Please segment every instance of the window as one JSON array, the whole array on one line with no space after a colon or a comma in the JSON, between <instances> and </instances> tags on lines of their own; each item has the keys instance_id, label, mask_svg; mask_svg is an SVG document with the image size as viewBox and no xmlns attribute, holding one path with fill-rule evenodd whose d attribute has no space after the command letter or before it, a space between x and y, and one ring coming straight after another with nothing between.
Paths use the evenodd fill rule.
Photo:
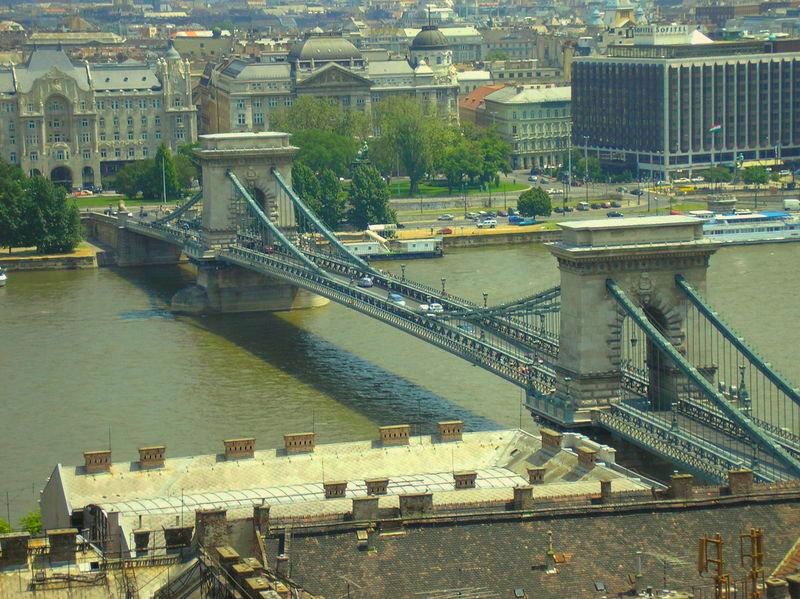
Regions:
<instances>
[{"instance_id":1,"label":"window","mask_svg":"<svg viewBox=\"0 0 800 599\"><path fill-rule=\"evenodd\" d=\"M264 117L263 113L254 113L253 117L253 121L255 125L263 125L264 123Z\"/></svg>"},{"instance_id":2,"label":"window","mask_svg":"<svg viewBox=\"0 0 800 599\"><path fill-rule=\"evenodd\" d=\"M154 99L152 102L153 108L161 108L161 100L159 99Z\"/></svg>"},{"instance_id":3,"label":"window","mask_svg":"<svg viewBox=\"0 0 800 599\"><path fill-rule=\"evenodd\" d=\"M99 110L104 110L105 108L105 103L103 100L99 100L95 102L96 108Z\"/></svg>"},{"instance_id":4,"label":"window","mask_svg":"<svg viewBox=\"0 0 800 599\"><path fill-rule=\"evenodd\" d=\"M57 160L62 161L66 159L68 155L68 153L64 150L60 149L55 151L54 155L56 159Z\"/></svg>"},{"instance_id":5,"label":"window","mask_svg":"<svg viewBox=\"0 0 800 599\"><path fill-rule=\"evenodd\" d=\"M160 126L161 124L161 117L159 116L155 116L155 124L156 126Z\"/></svg>"},{"instance_id":6,"label":"window","mask_svg":"<svg viewBox=\"0 0 800 599\"><path fill-rule=\"evenodd\" d=\"M26 109L27 107L27 112L34 112L34 104L32 103L27 103Z\"/></svg>"},{"instance_id":7,"label":"window","mask_svg":"<svg viewBox=\"0 0 800 599\"><path fill-rule=\"evenodd\" d=\"M176 124L179 126L183 126L183 117L182 115L178 115L177 117L176 115Z\"/></svg>"},{"instance_id":8,"label":"window","mask_svg":"<svg viewBox=\"0 0 800 599\"><path fill-rule=\"evenodd\" d=\"M259 98L255 99L253 99L252 104L254 108L260 108L262 104L261 99Z\"/></svg>"},{"instance_id":9,"label":"window","mask_svg":"<svg viewBox=\"0 0 800 599\"><path fill-rule=\"evenodd\" d=\"M17 160L17 157L16 152L11 152L10 155L10 161L12 164L16 164Z\"/></svg>"},{"instance_id":10,"label":"window","mask_svg":"<svg viewBox=\"0 0 800 599\"><path fill-rule=\"evenodd\" d=\"M293 103L292 99L288 97L287 96L284 103L286 107L291 107ZM348 104L349 102L349 96L348 99Z\"/></svg>"},{"instance_id":11,"label":"window","mask_svg":"<svg viewBox=\"0 0 800 599\"><path fill-rule=\"evenodd\" d=\"M84 128L89 126L89 120L84 118L85 119L81 119L80 123L81 127L85 127Z\"/></svg>"},{"instance_id":12,"label":"window","mask_svg":"<svg viewBox=\"0 0 800 599\"><path fill-rule=\"evenodd\" d=\"M357 97L356 102L357 106L363 106L365 103L365 98L361 97Z\"/></svg>"},{"instance_id":13,"label":"window","mask_svg":"<svg viewBox=\"0 0 800 599\"><path fill-rule=\"evenodd\" d=\"M512 113L512 119L515 120L517 119L517 113L518 112L514 111Z\"/></svg>"},{"instance_id":14,"label":"window","mask_svg":"<svg viewBox=\"0 0 800 599\"><path fill-rule=\"evenodd\" d=\"M107 137L105 132L101 132L99 135L99 140L102 141L106 141Z\"/></svg>"},{"instance_id":15,"label":"window","mask_svg":"<svg viewBox=\"0 0 800 599\"><path fill-rule=\"evenodd\" d=\"M179 97L175 97L173 101L173 107L175 108L179 108L182 106L182 102L180 98Z\"/></svg>"},{"instance_id":16,"label":"window","mask_svg":"<svg viewBox=\"0 0 800 599\"><path fill-rule=\"evenodd\" d=\"M106 124L105 119L101 117L98 122L99 129L100 128L105 128Z\"/></svg>"},{"instance_id":17,"label":"window","mask_svg":"<svg viewBox=\"0 0 800 599\"><path fill-rule=\"evenodd\" d=\"M90 139L90 137L89 133L84 133L80 134L80 142L83 143L89 143Z\"/></svg>"},{"instance_id":18,"label":"window","mask_svg":"<svg viewBox=\"0 0 800 599\"><path fill-rule=\"evenodd\" d=\"M133 118L129 116L128 118L127 116L127 127L133 127Z\"/></svg>"},{"instance_id":19,"label":"window","mask_svg":"<svg viewBox=\"0 0 800 599\"><path fill-rule=\"evenodd\" d=\"M27 136L27 144L30 145L38 145L39 141L39 139L38 135L31 135Z\"/></svg>"},{"instance_id":20,"label":"window","mask_svg":"<svg viewBox=\"0 0 800 599\"><path fill-rule=\"evenodd\" d=\"M161 131L156 131L155 134L155 138L156 140L160 140L161 138Z\"/></svg>"},{"instance_id":21,"label":"window","mask_svg":"<svg viewBox=\"0 0 800 599\"><path fill-rule=\"evenodd\" d=\"M119 101L117 100L112 100L111 103L111 108L114 110L118 110L120 107Z\"/></svg>"},{"instance_id":22,"label":"window","mask_svg":"<svg viewBox=\"0 0 800 599\"><path fill-rule=\"evenodd\" d=\"M13 121L9 121L8 126L8 130L10 131L14 131L15 129L15 124Z\"/></svg>"},{"instance_id":23,"label":"window","mask_svg":"<svg viewBox=\"0 0 800 599\"><path fill-rule=\"evenodd\" d=\"M124 106L126 109L130 109L133 107L133 103L131 99L125 99L124 102Z\"/></svg>"},{"instance_id":24,"label":"window","mask_svg":"<svg viewBox=\"0 0 800 599\"><path fill-rule=\"evenodd\" d=\"M114 157L118 159L121 158L121 151L119 148L115 148L114 151Z\"/></svg>"},{"instance_id":25,"label":"window","mask_svg":"<svg viewBox=\"0 0 800 599\"><path fill-rule=\"evenodd\" d=\"M246 115L243 113L239 113L237 116L237 124L238 126L242 126L246 125Z\"/></svg>"},{"instance_id":26,"label":"window","mask_svg":"<svg viewBox=\"0 0 800 599\"><path fill-rule=\"evenodd\" d=\"M119 141L120 139L120 132L118 131L114 131L113 136L114 141Z\"/></svg>"},{"instance_id":27,"label":"window","mask_svg":"<svg viewBox=\"0 0 800 599\"><path fill-rule=\"evenodd\" d=\"M16 104L12 103L5 103L4 105L3 103L3 108L4 112L6 112L11 113L16 112Z\"/></svg>"},{"instance_id":28,"label":"window","mask_svg":"<svg viewBox=\"0 0 800 599\"><path fill-rule=\"evenodd\" d=\"M15 136L10 136L9 139L9 144L12 145L16 145L16 140Z\"/></svg>"},{"instance_id":29,"label":"window","mask_svg":"<svg viewBox=\"0 0 800 599\"><path fill-rule=\"evenodd\" d=\"M54 100L49 103L47 107L48 111L59 112L62 110L62 105L60 101L56 100Z\"/></svg>"},{"instance_id":30,"label":"window","mask_svg":"<svg viewBox=\"0 0 800 599\"><path fill-rule=\"evenodd\" d=\"M144 142L145 141L148 139L148 133L146 132L142 132L141 134L141 138Z\"/></svg>"},{"instance_id":31,"label":"window","mask_svg":"<svg viewBox=\"0 0 800 599\"><path fill-rule=\"evenodd\" d=\"M36 122L31 120L32 121L28 121L28 129L36 129Z\"/></svg>"},{"instance_id":32,"label":"window","mask_svg":"<svg viewBox=\"0 0 800 599\"><path fill-rule=\"evenodd\" d=\"M275 98L269 98L268 103L270 107L277 107L277 99Z\"/></svg>"},{"instance_id":33,"label":"window","mask_svg":"<svg viewBox=\"0 0 800 599\"><path fill-rule=\"evenodd\" d=\"M183 130L180 130L176 131L176 138L179 140L184 140L185 138L185 131Z\"/></svg>"},{"instance_id":34,"label":"window","mask_svg":"<svg viewBox=\"0 0 800 599\"><path fill-rule=\"evenodd\" d=\"M59 120L55 119L48 122L48 127L56 129L61 128L61 121Z\"/></svg>"},{"instance_id":35,"label":"window","mask_svg":"<svg viewBox=\"0 0 800 599\"><path fill-rule=\"evenodd\" d=\"M143 158L147 158L149 153L149 151L147 147L143 147L142 150L142 154Z\"/></svg>"},{"instance_id":36,"label":"window","mask_svg":"<svg viewBox=\"0 0 800 599\"><path fill-rule=\"evenodd\" d=\"M103 159L107 159L107 151L105 148L101 148L103 149L100 149L100 158Z\"/></svg>"},{"instance_id":37,"label":"window","mask_svg":"<svg viewBox=\"0 0 800 599\"><path fill-rule=\"evenodd\" d=\"M138 101L138 105L140 109L146 109L147 107L147 102L145 99L141 99Z\"/></svg>"},{"instance_id":38,"label":"window","mask_svg":"<svg viewBox=\"0 0 800 599\"><path fill-rule=\"evenodd\" d=\"M141 126L144 128L146 128L148 124L148 120L146 116L142 116L144 117L141 117Z\"/></svg>"},{"instance_id":39,"label":"window","mask_svg":"<svg viewBox=\"0 0 800 599\"><path fill-rule=\"evenodd\" d=\"M128 131L127 134L127 138L129 141L133 141L134 137L134 135L133 131Z\"/></svg>"},{"instance_id":40,"label":"window","mask_svg":"<svg viewBox=\"0 0 800 599\"><path fill-rule=\"evenodd\" d=\"M114 128L118 128L120 122L118 117L113 117L113 126Z\"/></svg>"},{"instance_id":41,"label":"window","mask_svg":"<svg viewBox=\"0 0 800 599\"><path fill-rule=\"evenodd\" d=\"M127 156L130 160L131 159L135 158L135 149L133 148L128 148L127 152Z\"/></svg>"},{"instance_id":42,"label":"window","mask_svg":"<svg viewBox=\"0 0 800 599\"><path fill-rule=\"evenodd\" d=\"M37 151L33 151L29 153L29 157L30 161L34 162L38 161L38 153Z\"/></svg>"},{"instance_id":43,"label":"window","mask_svg":"<svg viewBox=\"0 0 800 599\"><path fill-rule=\"evenodd\" d=\"M91 151L89 150L83 150L82 155L83 159L86 160L90 160L91 158Z\"/></svg>"}]
</instances>

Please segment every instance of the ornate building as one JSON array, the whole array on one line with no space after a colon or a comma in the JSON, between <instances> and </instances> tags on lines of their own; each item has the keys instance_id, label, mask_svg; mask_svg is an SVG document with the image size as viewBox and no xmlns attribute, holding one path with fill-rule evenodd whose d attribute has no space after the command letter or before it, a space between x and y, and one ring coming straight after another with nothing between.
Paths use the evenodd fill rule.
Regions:
<instances>
[{"instance_id":1,"label":"ornate building","mask_svg":"<svg viewBox=\"0 0 800 599\"><path fill-rule=\"evenodd\" d=\"M113 173L127 162L154 156L159 145L163 142L173 149L196 139L195 109L192 103L189 67L173 47L151 64L128 61L120 64L73 63L60 47L35 48L25 63L0 69L0 158L19 166L28 174L42 174L69 188L101 184L101 176Z\"/></svg>"},{"instance_id":2,"label":"ornate building","mask_svg":"<svg viewBox=\"0 0 800 599\"><path fill-rule=\"evenodd\" d=\"M413 96L444 118L458 120L458 83L453 65L453 55L443 34L434 26L426 26L415 38L405 59L388 61L388 56L372 59L341 36L311 34L290 50L284 62L261 63L235 58L216 65L208 64L197 90L197 103L200 108L200 127L202 134L236 131L261 131L269 128L269 116L271 112L291 105L296 98L305 95L334 99L339 105L371 114L373 106L387 96L404 94Z\"/></svg>"}]
</instances>

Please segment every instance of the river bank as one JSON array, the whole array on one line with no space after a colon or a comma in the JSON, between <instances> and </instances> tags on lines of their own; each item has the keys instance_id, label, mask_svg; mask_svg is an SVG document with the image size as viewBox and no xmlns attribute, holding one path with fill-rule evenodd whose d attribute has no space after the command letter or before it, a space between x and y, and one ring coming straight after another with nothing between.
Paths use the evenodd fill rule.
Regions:
<instances>
[{"instance_id":1,"label":"river bank","mask_svg":"<svg viewBox=\"0 0 800 599\"><path fill-rule=\"evenodd\" d=\"M0 255L0 268L10 271L61 270L68 270L94 268L98 267L98 254L102 254L105 250L96 246L90 242L84 241L73 252L62 254L38 254L35 248L14 248L9 255L7 248ZM102 258L100 260L102 266Z\"/></svg>"}]
</instances>

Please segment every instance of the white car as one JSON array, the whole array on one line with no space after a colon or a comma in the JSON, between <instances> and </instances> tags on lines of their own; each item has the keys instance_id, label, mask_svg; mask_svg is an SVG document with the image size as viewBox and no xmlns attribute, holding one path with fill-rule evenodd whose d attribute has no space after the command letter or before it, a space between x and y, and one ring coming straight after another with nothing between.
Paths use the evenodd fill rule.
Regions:
<instances>
[{"instance_id":1,"label":"white car","mask_svg":"<svg viewBox=\"0 0 800 599\"><path fill-rule=\"evenodd\" d=\"M454 216L451 214L442 214L437 217L438 222L439 221L450 221L454 220Z\"/></svg>"},{"instance_id":2,"label":"white car","mask_svg":"<svg viewBox=\"0 0 800 599\"><path fill-rule=\"evenodd\" d=\"M484 221L477 223L477 227L480 228L495 228L497 225L497 221L494 219L485 219Z\"/></svg>"},{"instance_id":3,"label":"white car","mask_svg":"<svg viewBox=\"0 0 800 599\"><path fill-rule=\"evenodd\" d=\"M691 182L691 179L689 178L679 178L674 180L674 183L687 183Z\"/></svg>"},{"instance_id":4,"label":"white car","mask_svg":"<svg viewBox=\"0 0 800 599\"><path fill-rule=\"evenodd\" d=\"M536 182L538 180L538 176L534 175L530 175L528 178L528 181L532 182Z\"/></svg>"},{"instance_id":5,"label":"white car","mask_svg":"<svg viewBox=\"0 0 800 599\"><path fill-rule=\"evenodd\" d=\"M698 182L703 182L705 181L704 177L700 176L696 176L696 177L691 178L691 182L700 183Z\"/></svg>"},{"instance_id":6,"label":"white car","mask_svg":"<svg viewBox=\"0 0 800 599\"><path fill-rule=\"evenodd\" d=\"M429 308L430 312L437 313L442 313L445 311L444 310L443 306L439 303L434 302L429 305Z\"/></svg>"},{"instance_id":7,"label":"white car","mask_svg":"<svg viewBox=\"0 0 800 599\"><path fill-rule=\"evenodd\" d=\"M550 188L546 190L546 193L551 194L551 195L559 193L559 190L558 190L554 188Z\"/></svg>"}]
</instances>

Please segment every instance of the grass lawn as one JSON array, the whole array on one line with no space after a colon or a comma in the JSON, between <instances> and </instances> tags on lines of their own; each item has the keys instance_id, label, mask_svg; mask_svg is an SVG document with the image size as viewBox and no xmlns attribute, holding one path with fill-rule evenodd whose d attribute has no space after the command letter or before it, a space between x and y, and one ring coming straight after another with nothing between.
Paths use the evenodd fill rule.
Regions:
<instances>
[{"instance_id":1,"label":"grass lawn","mask_svg":"<svg viewBox=\"0 0 800 599\"><path fill-rule=\"evenodd\" d=\"M685 212L696 210L703 210L707 209L706 203L702 202L680 202L672 204L671 209L676 211Z\"/></svg>"},{"instance_id":2,"label":"grass lawn","mask_svg":"<svg viewBox=\"0 0 800 599\"><path fill-rule=\"evenodd\" d=\"M101 196L93 196L75 197L71 198L76 204L79 209L94 208L108 208L109 205L116 209L120 200L123 199L126 207L151 206L157 206L161 204L159 201L140 199L129 200L120 195L118 196ZM167 201L167 206L180 205L184 201L175 199Z\"/></svg>"},{"instance_id":3,"label":"grass lawn","mask_svg":"<svg viewBox=\"0 0 800 599\"><path fill-rule=\"evenodd\" d=\"M436 180L431 182L425 181L419 182L417 197L436 197L459 196L461 190L454 189L452 193L449 190L445 181ZM519 192L530 188L528 184L501 181L497 186L491 186L489 191L485 191L475 187L470 187L466 189L467 196L478 195L484 195L490 192L493 194L501 194L504 192ZM398 180L389 185L392 198L406 198L410 197L409 189L410 185L408 181L404 180Z\"/></svg>"}]
</instances>

